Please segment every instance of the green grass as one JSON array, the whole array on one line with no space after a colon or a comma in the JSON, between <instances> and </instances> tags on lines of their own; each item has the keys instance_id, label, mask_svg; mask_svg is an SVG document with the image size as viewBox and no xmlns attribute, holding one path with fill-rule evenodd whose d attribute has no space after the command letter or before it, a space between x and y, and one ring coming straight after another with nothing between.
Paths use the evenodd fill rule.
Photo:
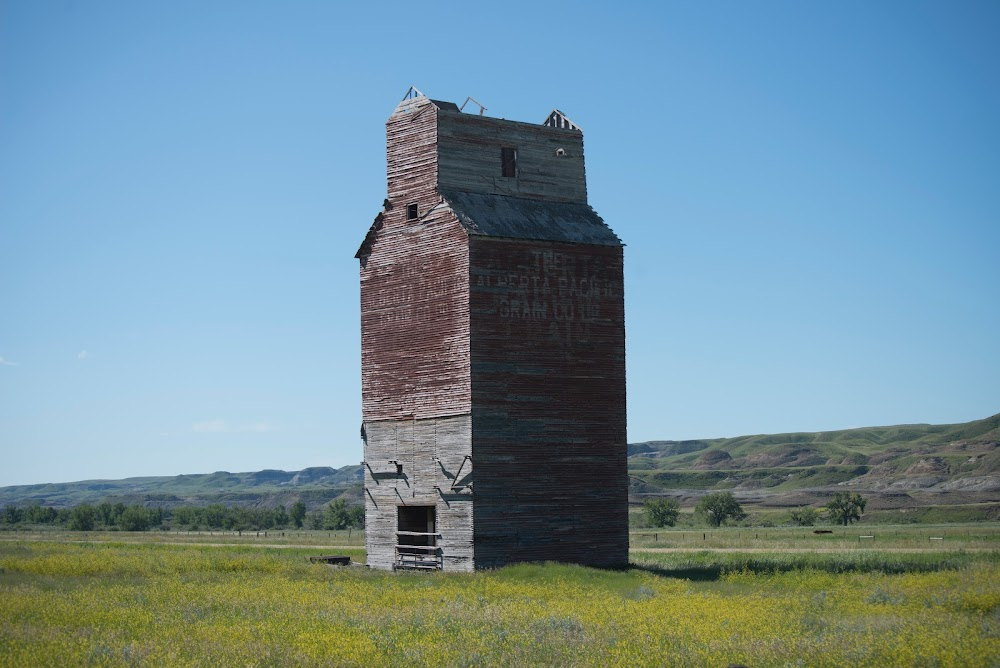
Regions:
<instances>
[{"instance_id":1,"label":"green grass","mask_svg":"<svg viewBox=\"0 0 1000 668\"><path fill-rule=\"evenodd\" d=\"M475 574L391 573L308 564L306 557L323 549L245 545L166 544L156 541L78 543L0 540L0 665L191 666L201 665L280 666L718 666L722 665L785 666L997 665L1000 654L1000 567L996 552L789 554L688 552L640 554L631 569L611 571L556 564L523 564Z\"/></svg>"},{"instance_id":2,"label":"green grass","mask_svg":"<svg viewBox=\"0 0 1000 668\"><path fill-rule=\"evenodd\" d=\"M0 532L0 541L52 541L70 543L88 542L137 543L152 543L182 545L186 544L197 545L217 544L274 547L302 546L328 548L347 546L360 547L364 545L364 530L316 531L304 530L232 531L160 531L138 532L103 531L81 532L45 528L37 531L12 531Z\"/></svg>"},{"instance_id":3,"label":"green grass","mask_svg":"<svg viewBox=\"0 0 1000 668\"><path fill-rule=\"evenodd\" d=\"M993 522L961 525L944 524L936 525L869 525L797 527L757 528L728 527L717 529L690 528L652 529L634 530L630 535L630 544L633 549L650 549L780 551L831 551L846 553L875 549L886 550L930 551L934 552L970 550L1000 550L1000 524ZM816 534L816 530L830 531L833 533Z\"/></svg>"},{"instance_id":4,"label":"green grass","mask_svg":"<svg viewBox=\"0 0 1000 668\"><path fill-rule=\"evenodd\" d=\"M924 573L959 570L981 564L1000 567L1000 552L979 552L945 551L926 553L903 553L867 549L848 552L832 553L798 552L780 553L716 552L711 550L677 553L633 553L632 562L637 567L645 569L658 575L696 580L714 580L726 574L746 572L758 574L768 574L812 570L835 574L842 573L876 573L887 574Z\"/></svg>"}]
</instances>

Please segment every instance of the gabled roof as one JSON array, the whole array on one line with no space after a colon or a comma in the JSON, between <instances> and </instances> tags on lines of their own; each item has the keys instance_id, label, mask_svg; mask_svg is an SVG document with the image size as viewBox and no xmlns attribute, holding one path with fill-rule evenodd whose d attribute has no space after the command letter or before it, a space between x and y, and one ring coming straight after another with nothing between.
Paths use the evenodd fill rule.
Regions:
<instances>
[{"instance_id":1,"label":"gabled roof","mask_svg":"<svg viewBox=\"0 0 1000 668\"><path fill-rule=\"evenodd\" d=\"M551 202L491 194L481 194L452 191L442 193L445 201L470 235L517 239L549 241L614 246L623 246L622 242L589 205L582 203Z\"/></svg>"},{"instance_id":2,"label":"gabled roof","mask_svg":"<svg viewBox=\"0 0 1000 668\"><path fill-rule=\"evenodd\" d=\"M573 130L582 132L581 128L570 120L563 112L555 108L549 115L543 123L545 126L563 129Z\"/></svg>"}]
</instances>

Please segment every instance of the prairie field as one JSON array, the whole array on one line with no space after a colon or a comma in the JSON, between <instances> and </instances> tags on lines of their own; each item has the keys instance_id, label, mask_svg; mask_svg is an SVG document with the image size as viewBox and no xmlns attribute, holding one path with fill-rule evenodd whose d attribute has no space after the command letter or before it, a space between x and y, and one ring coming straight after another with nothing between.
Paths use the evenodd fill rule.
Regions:
<instances>
[{"instance_id":1,"label":"prairie field","mask_svg":"<svg viewBox=\"0 0 1000 668\"><path fill-rule=\"evenodd\" d=\"M361 567L333 567L309 563L306 557L336 551L363 563L364 547L352 544L358 535L215 536L92 534L86 542L66 542L66 536L5 536L0 542L0 666L207 666L372 666L674 665L679 666L1000 666L1000 559L994 526L980 541L974 528L952 535L897 536L896 547L843 538L850 547L823 546L794 551L795 541L810 544L821 537L778 536L741 549L747 531L718 530L714 550L674 546L689 538L658 536L632 553L632 569L609 571L557 564L527 564L474 574L373 572ZM913 538L921 547L902 544Z\"/></svg>"}]
</instances>

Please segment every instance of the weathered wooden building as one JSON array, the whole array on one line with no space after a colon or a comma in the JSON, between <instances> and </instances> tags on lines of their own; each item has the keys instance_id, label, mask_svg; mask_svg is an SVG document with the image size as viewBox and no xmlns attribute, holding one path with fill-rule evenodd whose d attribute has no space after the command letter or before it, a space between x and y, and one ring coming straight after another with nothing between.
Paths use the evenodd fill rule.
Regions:
<instances>
[{"instance_id":1,"label":"weathered wooden building","mask_svg":"<svg viewBox=\"0 0 1000 668\"><path fill-rule=\"evenodd\" d=\"M433 101L412 88L387 121L387 198L360 248L364 470L368 565L377 568L432 568L470 570L521 561L553 560L594 565L623 565L628 559L624 325L622 243L587 203L582 131L557 110L539 125L464 113L453 103Z\"/></svg>"}]
</instances>

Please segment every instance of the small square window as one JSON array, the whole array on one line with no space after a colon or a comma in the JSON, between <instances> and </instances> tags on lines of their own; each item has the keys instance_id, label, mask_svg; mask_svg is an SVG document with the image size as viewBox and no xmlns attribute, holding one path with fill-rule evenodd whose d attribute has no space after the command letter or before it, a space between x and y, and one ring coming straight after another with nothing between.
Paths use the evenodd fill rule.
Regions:
<instances>
[{"instance_id":1,"label":"small square window","mask_svg":"<svg viewBox=\"0 0 1000 668\"><path fill-rule=\"evenodd\" d=\"M406 214L406 220L413 220L418 218L418 204L413 203L407 205Z\"/></svg>"},{"instance_id":2,"label":"small square window","mask_svg":"<svg viewBox=\"0 0 1000 668\"><path fill-rule=\"evenodd\" d=\"M517 168L516 164L517 158L517 153L516 148L510 147L503 147L501 150L502 176L505 177L516 177L517 173Z\"/></svg>"}]
</instances>

